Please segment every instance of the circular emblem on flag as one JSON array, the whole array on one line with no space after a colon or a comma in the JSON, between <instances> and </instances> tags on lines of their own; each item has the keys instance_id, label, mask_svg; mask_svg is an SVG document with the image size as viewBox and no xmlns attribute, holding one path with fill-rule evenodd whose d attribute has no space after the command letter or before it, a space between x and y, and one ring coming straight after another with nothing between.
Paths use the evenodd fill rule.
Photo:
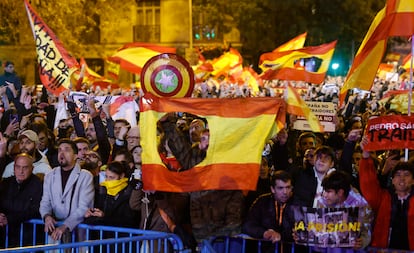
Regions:
<instances>
[{"instance_id":1,"label":"circular emblem on flag","mask_svg":"<svg viewBox=\"0 0 414 253\"><path fill-rule=\"evenodd\" d=\"M149 92L160 97L190 97L194 88L194 73L188 62L183 58L175 54L165 53L153 57L145 63L141 73L141 85L144 92L145 93Z\"/></svg>"}]
</instances>

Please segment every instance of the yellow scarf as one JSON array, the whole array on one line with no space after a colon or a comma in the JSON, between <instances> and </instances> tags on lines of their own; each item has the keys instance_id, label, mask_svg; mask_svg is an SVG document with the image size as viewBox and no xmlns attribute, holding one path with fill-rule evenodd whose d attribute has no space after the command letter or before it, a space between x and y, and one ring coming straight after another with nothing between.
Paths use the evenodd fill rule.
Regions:
<instances>
[{"instance_id":1,"label":"yellow scarf","mask_svg":"<svg viewBox=\"0 0 414 253\"><path fill-rule=\"evenodd\" d=\"M118 180L103 181L100 185L105 187L107 190L107 194L113 196L115 196L123 189L128 185L127 180L128 182L128 178L122 178Z\"/></svg>"}]
</instances>

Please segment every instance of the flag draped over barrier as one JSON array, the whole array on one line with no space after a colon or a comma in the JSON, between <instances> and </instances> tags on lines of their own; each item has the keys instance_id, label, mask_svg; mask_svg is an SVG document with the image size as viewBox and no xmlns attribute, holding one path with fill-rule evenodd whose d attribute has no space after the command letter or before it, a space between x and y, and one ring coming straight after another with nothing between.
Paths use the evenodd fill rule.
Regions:
<instances>
[{"instance_id":1,"label":"flag draped over barrier","mask_svg":"<svg viewBox=\"0 0 414 253\"><path fill-rule=\"evenodd\" d=\"M341 90L340 101L343 101L349 89L358 88L364 90L370 90L379 65L380 64L386 49L387 41L388 37L393 36L409 36L414 35L414 1L410 0L388 0L385 7L377 13L358 51L346 78L344 85Z\"/></svg>"},{"instance_id":2,"label":"flag draped over barrier","mask_svg":"<svg viewBox=\"0 0 414 253\"><path fill-rule=\"evenodd\" d=\"M281 129L284 125L285 117L285 104L283 100L272 98L209 99L187 98L161 98L152 96L148 94L140 101L140 123L142 152L142 168L144 189L177 192L186 192L217 189L228 190L235 189L254 190L258 179L262 152L266 141L277 129ZM207 119L210 135L210 140L206 157L202 162L190 169L182 172L169 171L162 161L157 150L158 141L157 134L157 121L168 112L187 112Z\"/></svg>"},{"instance_id":3,"label":"flag draped over barrier","mask_svg":"<svg viewBox=\"0 0 414 253\"><path fill-rule=\"evenodd\" d=\"M70 55L63 46L59 39L34 10L28 1L26 0L24 2L35 41L39 70L40 79L43 85L52 93L57 96L70 87L70 79L71 75L77 68L78 64L75 58Z\"/></svg>"},{"instance_id":4,"label":"flag draped over barrier","mask_svg":"<svg viewBox=\"0 0 414 253\"><path fill-rule=\"evenodd\" d=\"M325 44L319 46L307 47L296 50L285 51L281 52L272 52L263 54L260 56L259 65L266 70L261 76L262 79L267 80L279 79L284 80L292 80L310 82L315 84L319 84L323 82L331 60L336 45L336 41Z\"/></svg>"}]
</instances>

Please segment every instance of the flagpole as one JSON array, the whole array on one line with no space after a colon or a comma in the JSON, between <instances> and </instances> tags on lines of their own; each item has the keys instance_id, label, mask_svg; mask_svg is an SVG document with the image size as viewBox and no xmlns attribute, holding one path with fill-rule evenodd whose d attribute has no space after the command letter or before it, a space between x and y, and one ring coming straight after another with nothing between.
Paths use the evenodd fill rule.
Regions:
<instances>
[{"instance_id":1,"label":"flagpole","mask_svg":"<svg viewBox=\"0 0 414 253\"><path fill-rule=\"evenodd\" d=\"M411 38L411 50L410 69L410 83L409 87L408 104L408 116L411 116L411 111L412 95L413 77L413 69L414 43L414 35L412 35ZM406 148L405 151L405 161L408 161L408 148Z\"/></svg>"}]
</instances>

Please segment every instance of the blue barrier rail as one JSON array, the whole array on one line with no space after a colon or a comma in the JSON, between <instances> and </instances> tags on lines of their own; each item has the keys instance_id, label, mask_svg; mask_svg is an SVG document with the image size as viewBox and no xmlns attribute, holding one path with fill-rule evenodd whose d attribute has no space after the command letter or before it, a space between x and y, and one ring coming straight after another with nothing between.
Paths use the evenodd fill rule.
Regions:
<instances>
[{"instance_id":1,"label":"blue barrier rail","mask_svg":"<svg viewBox=\"0 0 414 253\"><path fill-rule=\"evenodd\" d=\"M43 232L44 224L42 220L31 220L21 225L19 237L21 247L0 249L0 252L60 252L81 253L86 252L90 253L99 252L138 252L142 253L163 252L190 253L191 250L185 248L181 240L177 235L163 232L106 226L81 224L71 234L71 242L59 244L48 244L48 237L47 233L36 233L36 228L41 228ZM268 241L254 239L244 235L230 237L213 237L200 243L198 248L198 252L205 253L248 253L255 252L259 253L266 252L282 253L311 252L311 248L288 243L281 243L272 244ZM411 251L408 251L367 247L366 249L356 251L354 252L385 253L407 253ZM27 246L23 247L24 229L24 224L29 224L33 226L32 239L31 246ZM344 248L325 248L324 253L335 252L343 252ZM8 227L6 227L6 246L8 241L7 233ZM37 243L39 238L44 240L42 244ZM81 239L76 239L80 237L75 233L82 234ZM269 244L271 247L269 251Z\"/></svg>"},{"instance_id":2,"label":"blue barrier rail","mask_svg":"<svg viewBox=\"0 0 414 253\"><path fill-rule=\"evenodd\" d=\"M278 253L292 253L315 252L312 247L288 243L280 242L272 245L269 241L254 239L244 235L238 235L240 236L227 237L223 236L215 237L203 241L200 245L199 253L254 253L252 252L261 253L267 252ZM319 251L325 253L352 252L365 253L413 253L413 251L400 250L384 248L367 247L366 249L355 250L348 248L319 248ZM261 247L266 244L271 245L271 248Z\"/></svg>"},{"instance_id":3,"label":"blue barrier rail","mask_svg":"<svg viewBox=\"0 0 414 253\"><path fill-rule=\"evenodd\" d=\"M45 252L49 251L58 252L88 252L92 253L97 252L143 252L147 253L154 252L170 252L185 253L192 251L185 248L180 238L174 234L161 232L136 229L96 225L79 224L76 229L72 231L70 243L52 244L48 244L48 234L44 232L40 235L36 232L39 225L43 232L44 224L42 220L33 219L21 224L19 247L15 248L8 248L8 227L6 227L6 249L0 250L0 252ZM32 238L31 245L23 247L24 229L25 224L32 224ZM43 240L44 245L38 245L39 239Z\"/></svg>"}]
</instances>

